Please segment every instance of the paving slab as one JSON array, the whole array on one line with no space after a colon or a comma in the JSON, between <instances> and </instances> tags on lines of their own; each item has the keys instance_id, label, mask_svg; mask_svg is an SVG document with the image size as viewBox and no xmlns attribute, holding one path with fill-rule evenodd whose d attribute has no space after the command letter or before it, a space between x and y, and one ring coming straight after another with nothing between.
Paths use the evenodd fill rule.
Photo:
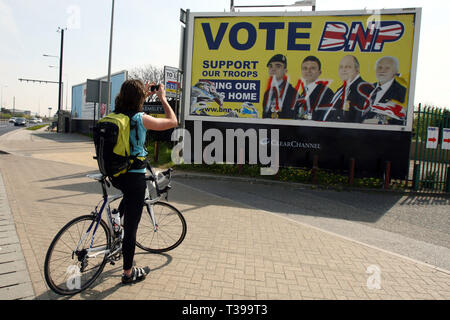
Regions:
<instances>
[{"instance_id":1,"label":"paving slab","mask_svg":"<svg viewBox=\"0 0 450 320\"><path fill-rule=\"evenodd\" d=\"M34 298L34 293L27 267L18 236L16 231L14 222L9 205L0 170L0 246L0 300L5 300L29 298Z\"/></svg>"}]
</instances>

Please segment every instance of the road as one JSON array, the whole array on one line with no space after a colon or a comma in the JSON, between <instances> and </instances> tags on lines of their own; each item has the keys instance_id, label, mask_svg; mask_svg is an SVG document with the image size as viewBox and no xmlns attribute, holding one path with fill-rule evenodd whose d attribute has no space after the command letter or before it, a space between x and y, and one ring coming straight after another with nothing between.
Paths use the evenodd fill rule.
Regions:
<instances>
[{"instance_id":1,"label":"road","mask_svg":"<svg viewBox=\"0 0 450 320\"><path fill-rule=\"evenodd\" d=\"M1 121L0 124L0 136L9 132L12 131L22 128L24 127L22 126L14 126L14 124L6 122ZM26 127L30 127L38 124L32 124L28 123L27 122Z\"/></svg>"}]
</instances>

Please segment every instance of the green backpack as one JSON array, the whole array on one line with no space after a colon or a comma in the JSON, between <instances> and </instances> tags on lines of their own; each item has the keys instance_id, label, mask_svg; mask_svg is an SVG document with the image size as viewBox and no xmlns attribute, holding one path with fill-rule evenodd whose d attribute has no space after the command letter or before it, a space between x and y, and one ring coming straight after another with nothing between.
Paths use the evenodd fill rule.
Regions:
<instances>
[{"instance_id":1,"label":"green backpack","mask_svg":"<svg viewBox=\"0 0 450 320\"><path fill-rule=\"evenodd\" d=\"M145 157L141 157L131 156L130 148L132 148L130 141L130 131L134 129L137 139L138 137L137 128L136 124L131 124L131 120L134 114L112 113L98 121L94 128L93 134L96 153L96 157L100 172L105 175L111 178L116 178L120 175L125 173L131 169L138 169L145 168L147 164Z\"/></svg>"}]
</instances>

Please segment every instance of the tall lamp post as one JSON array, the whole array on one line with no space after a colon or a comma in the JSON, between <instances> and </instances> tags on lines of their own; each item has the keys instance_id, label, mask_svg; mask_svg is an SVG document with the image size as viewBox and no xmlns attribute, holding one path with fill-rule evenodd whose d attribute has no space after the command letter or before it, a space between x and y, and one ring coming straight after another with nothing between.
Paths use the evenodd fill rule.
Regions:
<instances>
[{"instance_id":1,"label":"tall lamp post","mask_svg":"<svg viewBox=\"0 0 450 320\"><path fill-rule=\"evenodd\" d=\"M61 112L62 98L62 78L63 72L62 74L63 66L63 53L64 35L64 31L68 28L62 28L58 27L58 31L56 32L61 32L61 44L60 53L59 74L59 86L58 111L57 132L61 131L60 130L60 126L59 125L61 117L60 110Z\"/></svg>"},{"instance_id":2,"label":"tall lamp post","mask_svg":"<svg viewBox=\"0 0 450 320\"><path fill-rule=\"evenodd\" d=\"M109 54L108 75L107 79L108 85L108 93L106 110L106 114L109 114L110 110L111 96L111 70L112 50L113 30L114 14L114 10L115 0L112 0L111 24L110 33L110 39Z\"/></svg>"}]
</instances>

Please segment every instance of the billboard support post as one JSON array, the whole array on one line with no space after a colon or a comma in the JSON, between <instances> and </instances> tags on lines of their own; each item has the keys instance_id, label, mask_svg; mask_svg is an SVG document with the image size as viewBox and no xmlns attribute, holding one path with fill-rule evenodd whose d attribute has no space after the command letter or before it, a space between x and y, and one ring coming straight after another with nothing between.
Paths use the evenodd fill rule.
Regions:
<instances>
[{"instance_id":1,"label":"billboard support post","mask_svg":"<svg viewBox=\"0 0 450 320\"><path fill-rule=\"evenodd\" d=\"M159 142L157 141L155 141L154 146L154 159L155 163L157 163L159 158Z\"/></svg>"},{"instance_id":2,"label":"billboard support post","mask_svg":"<svg viewBox=\"0 0 450 320\"><path fill-rule=\"evenodd\" d=\"M312 183L315 184L317 183L317 179L318 163L318 155L314 155L313 160L313 165L311 173L312 173Z\"/></svg>"},{"instance_id":3,"label":"billboard support post","mask_svg":"<svg viewBox=\"0 0 450 320\"><path fill-rule=\"evenodd\" d=\"M391 166L391 161L387 161L386 163L385 174L384 189L387 190L389 189L390 176Z\"/></svg>"},{"instance_id":4,"label":"billboard support post","mask_svg":"<svg viewBox=\"0 0 450 320\"><path fill-rule=\"evenodd\" d=\"M348 184L352 186L354 182L354 178L355 164L355 159L351 157L350 162L349 177Z\"/></svg>"}]
</instances>

